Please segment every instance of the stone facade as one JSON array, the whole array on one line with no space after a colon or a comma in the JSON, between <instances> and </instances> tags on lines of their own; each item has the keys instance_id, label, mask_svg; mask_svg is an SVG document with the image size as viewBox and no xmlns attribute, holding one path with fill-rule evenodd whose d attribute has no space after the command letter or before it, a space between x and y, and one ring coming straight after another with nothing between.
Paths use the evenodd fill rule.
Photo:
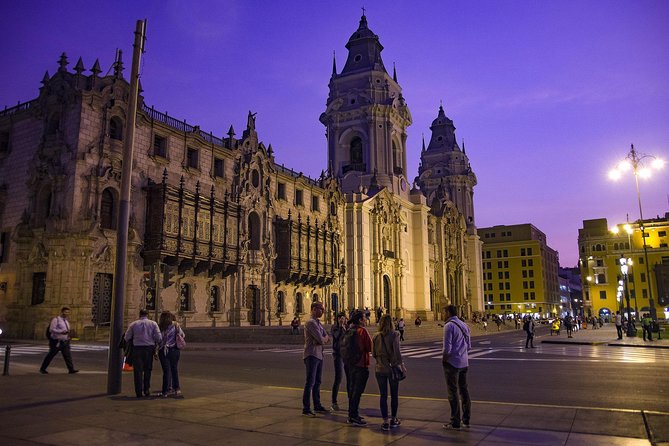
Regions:
<instances>
[{"instance_id":1,"label":"stone facade","mask_svg":"<svg viewBox=\"0 0 669 446\"><path fill-rule=\"evenodd\" d=\"M260 141L256 128L256 116L249 111L246 127L238 138L233 127L221 138L146 106L140 93L133 160L125 318L131 321L139 308L172 310L186 326L286 325L294 315L306 320L312 300L325 302L327 322L338 309L382 306L397 317L441 318L444 305L454 302L466 312L482 308L480 286L480 246L474 232L471 171L465 177L463 198L408 186L406 162L406 129L412 121L395 74L389 77L380 58L382 47L363 19L349 42L349 59L341 74L333 67L327 108L321 117L328 134L328 168L315 180L275 163L273 149ZM71 72L64 53L53 76L46 74L38 98L0 112L0 321L12 337L41 337L47 320L65 305L72 307L72 323L81 337L109 327L123 151L129 84L123 77L123 63L119 54L110 75L102 76L98 61L87 71L80 58ZM453 181L460 181L462 172L453 173Z\"/></svg>"}]
</instances>

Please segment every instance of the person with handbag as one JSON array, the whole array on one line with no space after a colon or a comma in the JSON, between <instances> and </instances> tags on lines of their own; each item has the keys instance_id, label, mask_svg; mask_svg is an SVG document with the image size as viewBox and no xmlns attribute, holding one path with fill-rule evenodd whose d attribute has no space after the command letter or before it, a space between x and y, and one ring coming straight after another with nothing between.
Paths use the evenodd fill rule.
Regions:
<instances>
[{"instance_id":1,"label":"person with handbag","mask_svg":"<svg viewBox=\"0 0 669 446\"><path fill-rule=\"evenodd\" d=\"M178 364L180 357L180 351L184 342L185 336L174 315L169 311L163 311L160 316L159 324L162 340L158 354L163 374L161 397L167 397L172 391L175 396L181 396L182 394L180 387L178 371Z\"/></svg>"},{"instance_id":2,"label":"person with handbag","mask_svg":"<svg viewBox=\"0 0 669 446\"><path fill-rule=\"evenodd\" d=\"M397 416L399 401L399 382L406 377L406 370L404 366L400 350L400 346L399 333L393 329L392 320L390 315L383 315L380 320L379 328L373 339L373 356L376 360L375 373L380 393L380 407L383 420L382 430L386 431L398 427L401 423ZM388 387L390 387L391 405L391 415L389 418L387 401L388 397Z\"/></svg>"},{"instance_id":3,"label":"person with handbag","mask_svg":"<svg viewBox=\"0 0 669 446\"><path fill-rule=\"evenodd\" d=\"M462 426L468 428L470 423L471 402L467 384L468 360L468 353L471 349L471 339L469 327L457 317L457 307L450 304L447 308L448 318L444 325L444 332L442 356L443 369L447 384L448 396L451 412L451 419L449 423L443 425L443 429L458 429ZM462 412L460 406L462 404Z\"/></svg>"}]
</instances>

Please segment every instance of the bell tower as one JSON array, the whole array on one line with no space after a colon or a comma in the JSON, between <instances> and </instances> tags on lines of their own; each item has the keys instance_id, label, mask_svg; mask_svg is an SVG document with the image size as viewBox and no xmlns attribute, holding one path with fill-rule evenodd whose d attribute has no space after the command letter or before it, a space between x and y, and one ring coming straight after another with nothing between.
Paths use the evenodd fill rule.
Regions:
<instances>
[{"instance_id":1,"label":"bell tower","mask_svg":"<svg viewBox=\"0 0 669 446\"><path fill-rule=\"evenodd\" d=\"M333 175L340 180L344 192L365 192L371 187L387 188L393 193L408 197L406 150L406 130L412 120L394 69L392 77L388 74L381 57L382 46L377 35L368 28L367 19L364 13L360 20L358 29L352 34L346 46L348 54L344 68L338 74L334 59L326 111L320 115L320 121L325 125L328 144L328 167Z\"/></svg>"}]
</instances>

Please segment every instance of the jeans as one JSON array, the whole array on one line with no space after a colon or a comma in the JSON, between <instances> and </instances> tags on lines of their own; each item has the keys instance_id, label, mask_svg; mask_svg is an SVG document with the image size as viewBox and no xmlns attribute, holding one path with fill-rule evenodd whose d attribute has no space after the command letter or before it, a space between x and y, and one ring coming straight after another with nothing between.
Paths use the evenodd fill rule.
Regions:
<instances>
[{"instance_id":1,"label":"jeans","mask_svg":"<svg viewBox=\"0 0 669 446\"><path fill-rule=\"evenodd\" d=\"M643 340L646 341L646 336L647 336L649 341L652 341L652 329L651 331L652 326L644 326L642 325L643 336Z\"/></svg>"},{"instance_id":2,"label":"jeans","mask_svg":"<svg viewBox=\"0 0 669 446\"><path fill-rule=\"evenodd\" d=\"M333 385L332 390L332 403L337 405L337 401L339 389L344 373L344 366L342 358L339 356L333 356L334 369L335 373Z\"/></svg>"},{"instance_id":3,"label":"jeans","mask_svg":"<svg viewBox=\"0 0 669 446\"><path fill-rule=\"evenodd\" d=\"M75 370L73 364L72 358L71 356L70 341L59 341L51 339L49 341L49 351L45 357L41 366L40 370L46 371L50 363L55 356L60 352L62 353L67 369L71 372Z\"/></svg>"},{"instance_id":4,"label":"jeans","mask_svg":"<svg viewBox=\"0 0 669 446\"><path fill-rule=\"evenodd\" d=\"M388 391L388 386L390 387L391 405L391 412L392 418L397 418L398 405L399 381L392 380L390 376L376 373L376 377L380 393L380 407L383 420L388 420L388 407L387 403Z\"/></svg>"},{"instance_id":5,"label":"jeans","mask_svg":"<svg viewBox=\"0 0 669 446\"><path fill-rule=\"evenodd\" d=\"M153 357L155 349L155 346L134 346L132 355L133 365L133 372L135 392L137 397L141 397L142 394L147 395L150 393L150 385L153 361Z\"/></svg>"},{"instance_id":6,"label":"jeans","mask_svg":"<svg viewBox=\"0 0 669 446\"><path fill-rule=\"evenodd\" d=\"M616 327L618 339L623 339L623 336L622 325L616 325Z\"/></svg>"},{"instance_id":7,"label":"jeans","mask_svg":"<svg viewBox=\"0 0 669 446\"><path fill-rule=\"evenodd\" d=\"M369 370L365 367L349 366L350 389L348 413L349 418L359 418L359 406L361 397L364 392L369 375Z\"/></svg>"},{"instance_id":8,"label":"jeans","mask_svg":"<svg viewBox=\"0 0 669 446\"><path fill-rule=\"evenodd\" d=\"M454 426L460 426L461 421L465 424L469 424L471 408L471 402L467 385L467 375L468 367L461 368L457 368L448 363L443 363L444 371L447 384L448 395L451 411L451 424ZM460 402L462 405L462 415L461 417Z\"/></svg>"},{"instance_id":9,"label":"jeans","mask_svg":"<svg viewBox=\"0 0 669 446\"><path fill-rule=\"evenodd\" d=\"M313 397L314 408L322 407L320 399L320 390L322 371L322 365L323 361L313 356L308 356L304 361L306 368L306 378L303 396L303 411L310 411L310 399Z\"/></svg>"},{"instance_id":10,"label":"jeans","mask_svg":"<svg viewBox=\"0 0 669 446\"><path fill-rule=\"evenodd\" d=\"M534 333L532 333L528 331L527 334L526 344L525 348L528 348L529 346L534 347L533 344Z\"/></svg>"},{"instance_id":11,"label":"jeans","mask_svg":"<svg viewBox=\"0 0 669 446\"><path fill-rule=\"evenodd\" d=\"M180 350L176 348L169 348L167 354L165 354L164 349L160 349L159 354L159 358L163 374L162 385L162 393L165 394L169 393L170 388L175 391L180 389L178 370L178 364L180 357Z\"/></svg>"}]
</instances>

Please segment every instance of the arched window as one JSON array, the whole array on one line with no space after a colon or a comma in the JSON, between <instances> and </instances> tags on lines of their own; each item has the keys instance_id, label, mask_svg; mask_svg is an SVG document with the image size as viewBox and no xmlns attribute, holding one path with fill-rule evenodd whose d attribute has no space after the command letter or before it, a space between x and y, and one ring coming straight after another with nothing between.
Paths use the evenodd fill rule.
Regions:
<instances>
[{"instance_id":1,"label":"arched window","mask_svg":"<svg viewBox=\"0 0 669 446\"><path fill-rule=\"evenodd\" d=\"M363 161L363 152L362 141L360 137L355 137L351 140L350 147L350 164L361 164Z\"/></svg>"},{"instance_id":2,"label":"arched window","mask_svg":"<svg viewBox=\"0 0 669 446\"><path fill-rule=\"evenodd\" d=\"M179 301L179 311L190 311L191 305L191 289L189 284L183 283L185 284L181 284L180 290Z\"/></svg>"},{"instance_id":3,"label":"arched window","mask_svg":"<svg viewBox=\"0 0 669 446\"><path fill-rule=\"evenodd\" d=\"M220 310L220 288L217 286L212 286L210 291L210 295L209 308L210 312L219 312Z\"/></svg>"},{"instance_id":4,"label":"arched window","mask_svg":"<svg viewBox=\"0 0 669 446\"><path fill-rule=\"evenodd\" d=\"M277 313L285 313L285 295L283 291L278 291L277 296Z\"/></svg>"},{"instance_id":5,"label":"arched window","mask_svg":"<svg viewBox=\"0 0 669 446\"><path fill-rule=\"evenodd\" d=\"M260 250L260 220L257 213L253 212L249 214L248 223L250 239L250 250Z\"/></svg>"},{"instance_id":6,"label":"arched window","mask_svg":"<svg viewBox=\"0 0 669 446\"><path fill-rule=\"evenodd\" d=\"M47 128L47 134L50 135L54 135L58 133L60 129L60 115L57 113L53 113L50 117L48 121Z\"/></svg>"},{"instance_id":7,"label":"arched window","mask_svg":"<svg viewBox=\"0 0 669 446\"><path fill-rule=\"evenodd\" d=\"M303 301L301 293L297 293L296 296L295 307L295 311L296 315L302 314L304 311Z\"/></svg>"},{"instance_id":8,"label":"arched window","mask_svg":"<svg viewBox=\"0 0 669 446\"><path fill-rule=\"evenodd\" d=\"M402 158L401 153L397 147L397 146L394 140L392 143L393 168L394 173L398 175L404 173L402 167Z\"/></svg>"},{"instance_id":9,"label":"arched window","mask_svg":"<svg viewBox=\"0 0 669 446\"><path fill-rule=\"evenodd\" d=\"M319 301L319 297L318 294L314 293L312 296L312 302L317 302Z\"/></svg>"},{"instance_id":10,"label":"arched window","mask_svg":"<svg viewBox=\"0 0 669 446\"><path fill-rule=\"evenodd\" d=\"M109 125L109 134L110 138L121 141L123 138L123 124L120 118L116 117L111 117Z\"/></svg>"},{"instance_id":11,"label":"arched window","mask_svg":"<svg viewBox=\"0 0 669 446\"><path fill-rule=\"evenodd\" d=\"M100 224L101 228L108 229L115 229L116 225L116 219L114 201L114 194L110 188L106 188L102 193L100 205Z\"/></svg>"}]
</instances>

